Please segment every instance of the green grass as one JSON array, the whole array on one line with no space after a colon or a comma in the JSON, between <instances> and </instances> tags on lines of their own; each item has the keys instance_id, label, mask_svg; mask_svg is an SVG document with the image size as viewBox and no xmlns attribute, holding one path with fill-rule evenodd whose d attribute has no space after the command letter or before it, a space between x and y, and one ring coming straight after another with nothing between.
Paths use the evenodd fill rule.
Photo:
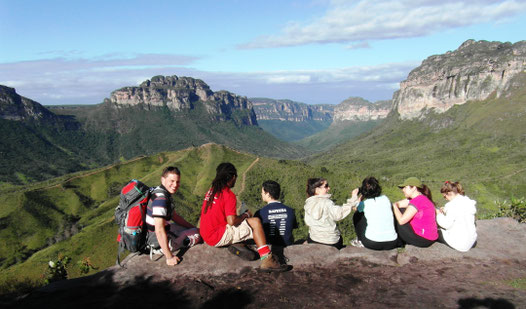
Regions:
<instances>
[{"instance_id":1,"label":"green grass","mask_svg":"<svg viewBox=\"0 0 526 309\"><path fill-rule=\"evenodd\" d=\"M445 180L460 181L465 188L467 195L478 200L479 216L488 218L498 210L494 202L499 199L508 199L513 196L519 197L526 196L526 118L521 115L525 112L526 88L519 88L509 95L498 99L492 98L479 102L471 102L454 107L442 114L429 113L423 120L402 121L396 115L392 115L370 133L343 144L331 150L310 158L305 161L316 166L324 166L329 169L338 169L354 172L360 179L370 175L376 176L387 190L396 189L396 185L408 177L415 176L420 178L431 187L436 202L440 205L445 202L440 198L439 189Z\"/></svg>"},{"instance_id":2,"label":"green grass","mask_svg":"<svg viewBox=\"0 0 526 309\"><path fill-rule=\"evenodd\" d=\"M518 278L520 279L515 279L505 282L509 285L514 288L519 289L526 291L526 278Z\"/></svg>"},{"instance_id":3,"label":"green grass","mask_svg":"<svg viewBox=\"0 0 526 309\"><path fill-rule=\"evenodd\" d=\"M295 144L299 145L311 151L317 152L326 151L335 146L343 143L363 134L371 131L383 121L381 120L372 120L368 121L346 121L334 122L326 129L320 132L310 136L308 136L300 140L295 141Z\"/></svg>"},{"instance_id":4,"label":"green grass","mask_svg":"<svg viewBox=\"0 0 526 309\"><path fill-rule=\"evenodd\" d=\"M298 141L307 137L313 135L322 131L326 129L331 125L331 121L317 121L313 120L309 121L303 121L299 122L295 121L267 120L258 120L258 124L262 129L271 134L277 138L283 141L289 142Z\"/></svg>"}]
</instances>

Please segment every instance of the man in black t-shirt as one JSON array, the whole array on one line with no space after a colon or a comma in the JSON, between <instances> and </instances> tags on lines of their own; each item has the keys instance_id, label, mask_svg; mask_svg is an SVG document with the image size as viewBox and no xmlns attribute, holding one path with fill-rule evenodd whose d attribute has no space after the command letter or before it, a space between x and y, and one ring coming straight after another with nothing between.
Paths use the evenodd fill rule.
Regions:
<instances>
[{"instance_id":1,"label":"man in black t-shirt","mask_svg":"<svg viewBox=\"0 0 526 309\"><path fill-rule=\"evenodd\" d=\"M273 245L284 246L291 245L294 241L292 233L292 229L297 228L297 223L295 213L293 209L283 204L278 200L281 192L280 186L277 182L269 180L263 183L261 192L262 200L268 204L256 212L254 216L259 217L262 223L267 242Z\"/></svg>"}]
</instances>

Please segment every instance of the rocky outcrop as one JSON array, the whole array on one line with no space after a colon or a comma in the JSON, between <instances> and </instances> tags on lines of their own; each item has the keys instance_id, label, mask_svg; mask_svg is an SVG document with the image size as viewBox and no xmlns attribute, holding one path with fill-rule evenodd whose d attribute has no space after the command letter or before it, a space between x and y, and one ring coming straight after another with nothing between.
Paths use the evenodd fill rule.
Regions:
<instances>
[{"instance_id":1,"label":"rocky outcrop","mask_svg":"<svg viewBox=\"0 0 526 309\"><path fill-rule=\"evenodd\" d=\"M447 110L456 104L463 104L470 100L483 100L494 94L499 97L506 93L512 79L518 74L526 71L526 41L521 41L514 44L509 43L467 40L457 50L448 52L442 55L435 55L428 58L417 68L411 71L407 79L401 83L400 88L393 96L394 106L402 119L411 119L420 117L427 110L432 109L439 113Z\"/></svg>"},{"instance_id":2,"label":"rocky outcrop","mask_svg":"<svg viewBox=\"0 0 526 309\"><path fill-rule=\"evenodd\" d=\"M306 306L338 308L352 307L365 308L419 307L424 308L442 307L447 308L518 308L526 306L526 294L520 289L506 285L513 279L523 280L526 275L526 248L522 245L526 239L526 225L508 218L477 221L478 241L477 246L466 253L460 253L442 244L436 243L429 248L418 248L413 246L387 251L375 251L363 248L349 247L339 250L329 246L313 244L294 245L286 248L284 253L293 269L284 273L265 274L256 271L260 261L244 261L228 252L227 248L214 248L207 245L199 245L188 250L183 256L180 264L172 267L167 266L163 257L156 256L155 261L150 261L147 255L128 257L124 262L125 268L115 266L88 277L56 282L10 304L14 307L39 306L44 302L48 305L63 307L77 305L80 299L89 299L91 305L99 305L104 307L126 303L138 305L166 304L167 297L179 307L187 308L255 307L297 308Z\"/></svg>"},{"instance_id":3,"label":"rocky outcrop","mask_svg":"<svg viewBox=\"0 0 526 309\"><path fill-rule=\"evenodd\" d=\"M334 111L334 105L324 104L312 105L296 102L289 100L277 100L265 98L250 98L251 101L258 120L274 120L298 122L308 121L312 120L317 121L327 121L331 122Z\"/></svg>"},{"instance_id":4,"label":"rocky outcrop","mask_svg":"<svg viewBox=\"0 0 526 309\"><path fill-rule=\"evenodd\" d=\"M256 115L259 120L274 120L300 122L309 120L324 121L343 121L347 120L362 121L375 120L385 118L391 110L391 101L381 101L373 103L359 97L351 97L337 105L322 104L312 105L296 102L289 100L276 100L264 98L251 98L250 100L253 104Z\"/></svg>"},{"instance_id":5,"label":"rocky outcrop","mask_svg":"<svg viewBox=\"0 0 526 309\"><path fill-rule=\"evenodd\" d=\"M0 85L0 119L10 120L37 125L46 125L57 128L74 129L78 129L81 125L70 116L57 115L50 111L39 103L19 95L14 88Z\"/></svg>"},{"instance_id":6,"label":"rocky outcrop","mask_svg":"<svg viewBox=\"0 0 526 309\"><path fill-rule=\"evenodd\" d=\"M23 121L31 120L38 121L49 120L57 118L56 115L48 110L40 104L17 94L16 89L0 85L0 118L8 120Z\"/></svg>"},{"instance_id":7,"label":"rocky outcrop","mask_svg":"<svg viewBox=\"0 0 526 309\"><path fill-rule=\"evenodd\" d=\"M372 103L360 97L350 97L336 106L334 110L334 121L338 122L350 120L353 121L365 121L382 119L386 117L391 110L391 101L379 101L375 103Z\"/></svg>"},{"instance_id":8,"label":"rocky outcrop","mask_svg":"<svg viewBox=\"0 0 526 309\"><path fill-rule=\"evenodd\" d=\"M105 100L117 107L132 106L136 106L148 109L167 106L171 111L175 112L195 109L199 106L203 106L205 112L218 121L232 119L234 113L242 113L240 123L247 125L257 125L256 115L252 109L252 105L246 97L238 96L227 91L223 91L213 92L206 83L201 80L188 77L180 77L175 76L156 76L142 83L137 87L126 87L113 91L110 98Z\"/></svg>"}]
</instances>

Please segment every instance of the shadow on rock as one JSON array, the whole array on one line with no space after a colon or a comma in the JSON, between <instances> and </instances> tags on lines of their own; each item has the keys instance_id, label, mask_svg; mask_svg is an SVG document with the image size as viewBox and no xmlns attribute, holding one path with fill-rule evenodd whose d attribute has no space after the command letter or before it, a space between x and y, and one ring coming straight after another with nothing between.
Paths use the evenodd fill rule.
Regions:
<instances>
[{"instance_id":1,"label":"shadow on rock","mask_svg":"<svg viewBox=\"0 0 526 309\"><path fill-rule=\"evenodd\" d=\"M157 307L161 308L169 304L177 304L177 308L186 308L191 307L190 298L180 289L173 288L178 285L170 281L154 281L152 277L135 277L122 286L112 281L113 274L107 274L96 279L97 284L87 280L82 280L83 278L62 281L54 283L32 293L23 298L12 303L7 307L18 308L40 308L44 307L51 308L114 308L118 307L135 308L142 307L146 308Z\"/></svg>"},{"instance_id":2,"label":"shadow on rock","mask_svg":"<svg viewBox=\"0 0 526 309\"><path fill-rule=\"evenodd\" d=\"M240 308L244 308L251 303L252 303L253 299L249 292L242 290L234 288L230 288L219 292L209 300L201 306L202 309L223 308L228 308L233 309Z\"/></svg>"},{"instance_id":3,"label":"shadow on rock","mask_svg":"<svg viewBox=\"0 0 526 309\"><path fill-rule=\"evenodd\" d=\"M486 298L484 299L468 298L458 300L459 308L462 309L483 308L498 309L513 309L516 307L512 303L505 299L500 299Z\"/></svg>"}]
</instances>

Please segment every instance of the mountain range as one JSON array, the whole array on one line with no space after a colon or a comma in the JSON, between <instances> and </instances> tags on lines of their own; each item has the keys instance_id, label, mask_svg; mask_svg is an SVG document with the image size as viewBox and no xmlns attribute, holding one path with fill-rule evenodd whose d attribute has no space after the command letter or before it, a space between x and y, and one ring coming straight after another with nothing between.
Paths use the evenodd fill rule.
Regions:
<instances>
[{"instance_id":1,"label":"mountain range","mask_svg":"<svg viewBox=\"0 0 526 309\"><path fill-rule=\"evenodd\" d=\"M42 180L135 157L164 151L181 149L213 142L258 154L272 157L293 158L305 155L303 148L282 142L258 127L256 117L251 104L247 99L225 91L212 92L203 81L187 77L169 76L156 76L136 87L126 87L116 90L101 104L85 106L51 106L47 108L38 103L17 94L13 88L0 86L0 126L7 134L0 142L1 165L0 182L19 184Z\"/></svg>"},{"instance_id":2,"label":"mountain range","mask_svg":"<svg viewBox=\"0 0 526 309\"><path fill-rule=\"evenodd\" d=\"M96 267L107 267L114 262L116 227L111 219L117 202L119 189L131 178L138 178L152 186L158 184L160 171L167 165L178 165L183 173L181 187L175 198L178 211L192 222L197 223L202 198L212 180L217 164L224 161L235 162L240 178L234 192L253 210L261 207L260 187L263 180L272 179L282 183L283 191L280 200L296 209L300 225L294 236L300 240L308 232L302 221L306 179L321 176L330 180L332 199L341 204L366 175L378 178L386 195L393 201L404 197L397 185L410 176L418 177L431 187L436 206L444 205L439 190L444 180L459 181L465 186L466 194L477 201L478 218L492 218L513 197L526 197L526 62L524 58L524 41L513 44L470 40L454 51L429 57L411 72L391 101L371 103L354 96L334 107L316 107L312 109L297 102L265 99L249 99L226 92L213 92L201 81L185 77L155 77L137 87L127 87L116 90L103 103L92 106L60 106L41 109L37 103L17 95L12 88L2 87L0 124L8 137L1 140L2 168L12 171L2 179L0 217L0 268L0 292L13 286L13 278L26 277L38 280L46 263L60 254L65 254L78 261L88 257ZM319 137L311 146L328 149L316 154L304 148L277 140L258 126L259 121L287 122L330 121L325 130L310 137ZM365 124L371 126L355 136L335 141L338 124L350 128ZM351 219L338 222L346 243L354 236ZM54 178L48 173L45 182L35 182L44 166L61 177ZM5 184L14 175L23 186ZM79 270L71 266L72 277L81 275ZM329 146L318 142L332 138L334 142ZM200 145L210 141L230 147L213 144ZM154 127L152 123L170 125ZM68 175L66 169L77 172Z\"/></svg>"}]
</instances>

